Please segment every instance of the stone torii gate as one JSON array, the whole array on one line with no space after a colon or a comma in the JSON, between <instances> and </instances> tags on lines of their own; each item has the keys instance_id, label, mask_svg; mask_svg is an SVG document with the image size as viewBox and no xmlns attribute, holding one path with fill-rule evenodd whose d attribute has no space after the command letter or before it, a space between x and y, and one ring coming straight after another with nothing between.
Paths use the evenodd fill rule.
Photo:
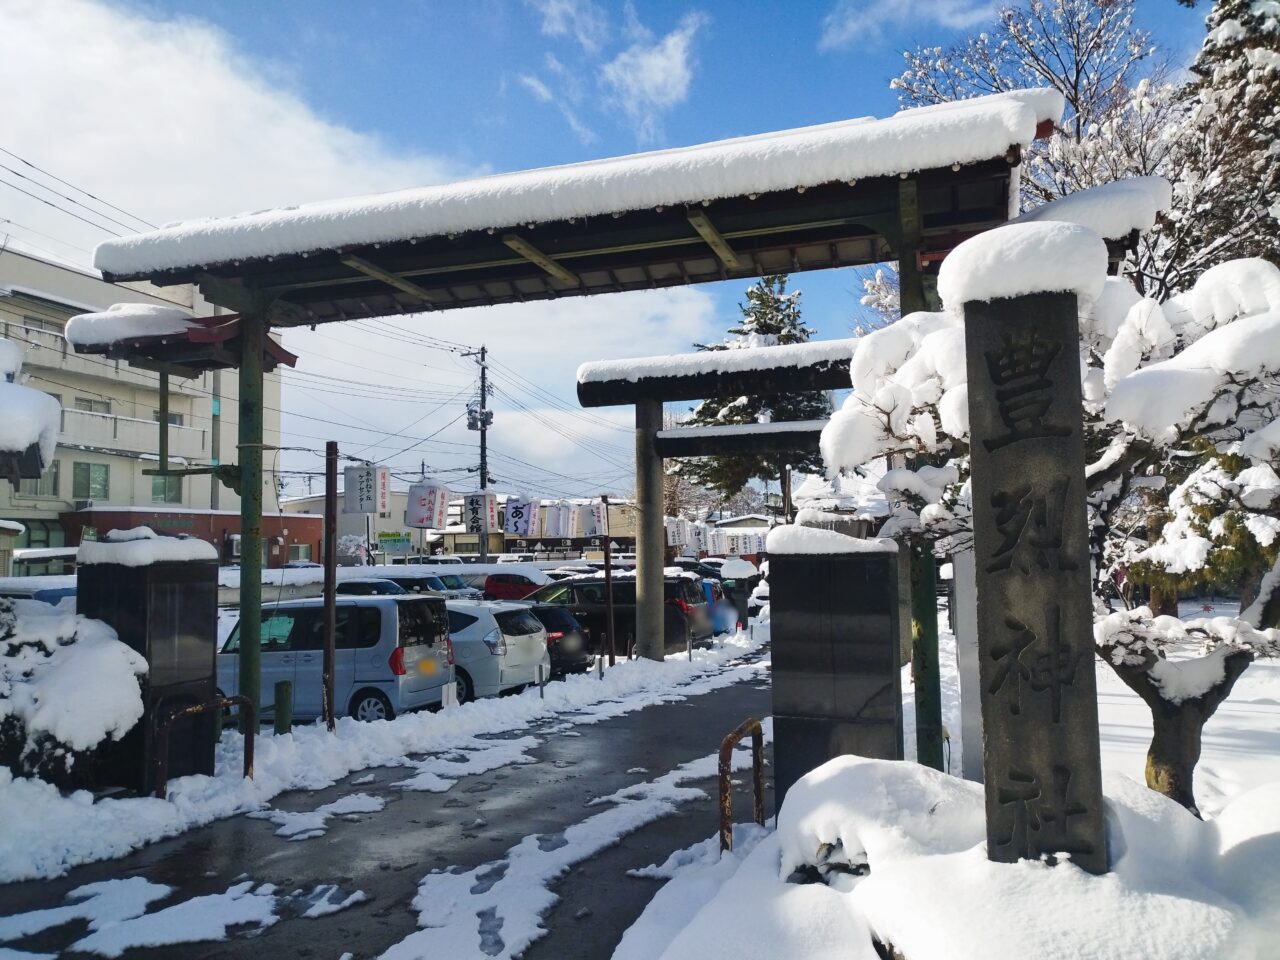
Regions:
<instances>
[{"instance_id":1,"label":"stone torii gate","mask_svg":"<svg viewBox=\"0 0 1280 960\"><path fill-rule=\"evenodd\" d=\"M920 309L930 301L931 270L960 241L1006 221L1016 200L1015 172L1029 143L1050 132L1064 106L1055 90L1026 90L900 113L884 120L851 120L652 153L488 177L464 182L180 224L100 244L94 263L108 282L148 281L157 285L196 284L205 298L235 315L237 336L215 348L238 359L241 400L262 395L263 351L271 329L407 314L428 314L466 307L665 287L898 260L904 309ZM241 691L257 701L261 581L252 560L243 568L241 596L241 670L250 685ZM244 491L262 489L261 405L241 402L238 473ZM261 555L261 498L242 497L242 552L247 559Z\"/></svg>"}]
</instances>

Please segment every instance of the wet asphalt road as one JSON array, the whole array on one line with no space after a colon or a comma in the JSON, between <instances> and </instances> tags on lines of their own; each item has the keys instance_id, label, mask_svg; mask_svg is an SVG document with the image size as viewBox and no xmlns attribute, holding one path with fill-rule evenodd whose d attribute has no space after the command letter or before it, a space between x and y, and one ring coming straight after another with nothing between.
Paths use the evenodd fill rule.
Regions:
<instances>
[{"instance_id":1,"label":"wet asphalt road","mask_svg":"<svg viewBox=\"0 0 1280 960\"><path fill-rule=\"evenodd\" d=\"M411 903L421 877L435 869L471 869L501 856L527 834L554 834L602 809L585 805L592 799L659 776L685 762L714 753L722 737L748 716L765 717L771 709L767 675L684 701L650 707L614 719L574 728L582 736L542 735L537 727L517 732L544 740L531 754L537 761L463 778L444 794L390 788L410 772L398 767L361 771L325 790L282 794L272 804L278 809L310 810L350 793L365 792L386 798L385 810L348 821L332 817L324 836L300 842L274 836L275 824L239 815L152 845L123 859L82 866L61 879L0 886L0 915L61 905L68 890L93 881L138 875L177 888L172 897L152 905L151 911L194 896L223 892L238 878L277 885L279 893L336 882L344 892L362 890L370 899L331 915L311 920L289 915L265 931L228 940L133 950L126 956L141 958L314 958L336 960L348 951L357 960L374 957L417 929ZM690 784L703 788L707 797L681 805L675 814L648 825L573 868L551 887L561 898L543 921L550 933L525 950L526 959L606 958L661 883L625 876L628 869L662 862L670 853L714 834L717 822L714 780ZM88 932L83 920L5 946L55 954ZM750 797L739 789L736 819L750 818ZM770 767L766 767L768 815L773 813ZM376 782L353 786L350 781L372 772Z\"/></svg>"}]
</instances>

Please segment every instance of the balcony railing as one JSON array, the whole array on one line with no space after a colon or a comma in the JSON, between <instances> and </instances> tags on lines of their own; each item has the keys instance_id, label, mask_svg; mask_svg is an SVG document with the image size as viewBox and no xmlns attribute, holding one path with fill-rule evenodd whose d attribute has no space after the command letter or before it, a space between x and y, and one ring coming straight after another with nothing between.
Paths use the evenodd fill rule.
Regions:
<instances>
[{"instance_id":1,"label":"balcony railing","mask_svg":"<svg viewBox=\"0 0 1280 960\"><path fill-rule=\"evenodd\" d=\"M159 450L159 424L155 421L63 408L59 442L143 454L157 455ZM209 455L207 431L203 429L169 425L169 455L174 458L193 459L207 459Z\"/></svg>"}]
</instances>

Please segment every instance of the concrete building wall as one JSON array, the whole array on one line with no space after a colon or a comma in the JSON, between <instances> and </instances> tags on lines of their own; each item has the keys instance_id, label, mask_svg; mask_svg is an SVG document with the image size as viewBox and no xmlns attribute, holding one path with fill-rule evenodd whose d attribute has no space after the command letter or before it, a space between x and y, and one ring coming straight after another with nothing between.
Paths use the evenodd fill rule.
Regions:
<instances>
[{"instance_id":1,"label":"concrete building wall","mask_svg":"<svg viewBox=\"0 0 1280 960\"><path fill-rule=\"evenodd\" d=\"M74 520L60 525L59 518L92 501L94 508L160 506L166 509L239 510L239 497L204 474L168 481L169 491L141 471L156 468L159 445L159 375L98 356L75 354L62 336L66 321L77 313L105 309L116 302L139 302L181 306L203 316L219 313L190 286L159 288L146 284L109 284L89 273L13 251L0 251L0 336L26 349L23 370L27 385L57 396L64 407L55 462L40 483L29 482L17 491L0 483L0 518L19 521L28 527L18 546L55 546L74 542L80 533ZM199 466L236 462L238 395L236 371L221 371L190 379L170 378L170 415L169 446L172 466ZM280 442L280 377L269 374L265 388L264 442L271 445ZM264 478L264 505L274 501L270 475Z\"/></svg>"}]
</instances>

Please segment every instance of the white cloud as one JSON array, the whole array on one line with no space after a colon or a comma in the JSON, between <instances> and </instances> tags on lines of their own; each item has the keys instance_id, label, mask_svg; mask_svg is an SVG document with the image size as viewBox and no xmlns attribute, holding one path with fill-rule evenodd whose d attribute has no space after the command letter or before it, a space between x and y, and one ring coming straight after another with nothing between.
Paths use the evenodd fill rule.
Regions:
<instances>
[{"instance_id":1,"label":"white cloud","mask_svg":"<svg viewBox=\"0 0 1280 960\"><path fill-rule=\"evenodd\" d=\"M0 144L81 187L155 223L442 181L469 172L445 157L400 154L377 138L325 119L293 92L280 88L273 78L284 71L268 63L266 73L253 70L253 59L237 49L234 40L206 22L188 18L165 19L88 0L4 0L0 31L0 86L7 91ZM0 185L5 216L87 250L107 235ZM88 254L59 246L58 251L86 264ZM3 179L22 184L2 170Z\"/></svg>"},{"instance_id":2,"label":"white cloud","mask_svg":"<svg viewBox=\"0 0 1280 960\"><path fill-rule=\"evenodd\" d=\"M878 39L883 29L888 26L920 26L932 24L955 30L965 29L992 20L998 5L988 0L838 0L824 19L818 49L827 50L851 46L866 38Z\"/></svg>"},{"instance_id":3,"label":"white cloud","mask_svg":"<svg viewBox=\"0 0 1280 960\"><path fill-rule=\"evenodd\" d=\"M646 142L657 139L660 135L662 115L687 99L693 71L692 46L696 33L709 22L705 14L694 12L686 15L675 30L655 42L646 38L638 40L602 67L600 73L601 84L611 93L613 102L628 115L639 141Z\"/></svg>"},{"instance_id":4,"label":"white cloud","mask_svg":"<svg viewBox=\"0 0 1280 960\"><path fill-rule=\"evenodd\" d=\"M595 132L582 122L572 104L577 102L578 98L572 94L575 87L563 66L553 57L548 55L548 68L554 73L558 73L563 82L564 90L560 96L556 95L547 84L536 76L527 74L518 75L517 80L541 103L554 106L561 114L575 134L584 145L592 143L597 139Z\"/></svg>"},{"instance_id":5,"label":"white cloud","mask_svg":"<svg viewBox=\"0 0 1280 960\"><path fill-rule=\"evenodd\" d=\"M591 0L526 0L527 5L535 9L542 17L541 32L549 37L572 36L585 51L592 54L598 53L608 38L609 28L607 15Z\"/></svg>"}]
</instances>

